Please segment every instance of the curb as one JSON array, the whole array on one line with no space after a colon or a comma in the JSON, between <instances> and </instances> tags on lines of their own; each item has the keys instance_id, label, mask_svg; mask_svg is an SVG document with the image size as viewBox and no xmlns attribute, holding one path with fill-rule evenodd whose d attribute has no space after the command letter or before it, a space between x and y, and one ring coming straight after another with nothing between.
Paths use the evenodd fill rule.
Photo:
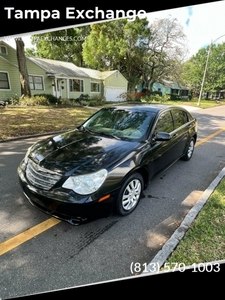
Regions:
<instances>
[{"instance_id":1,"label":"curb","mask_svg":"<svg viewBox=\"0 0 225 300\"><path fill-rule=\"evenodd\" d=\"M177 246L182 239L189 228L211 195L219 184L221 180L225 177L225 166L211 183L196 203L190 210L180 225L168 240L163 246L161 250L159 251L148 265L146 269L141 274L158 274L161 268Z\"/></svg>"},{"instance_id":2,"label":"curb","mask_svg":"<svg viewBox=\"0 0 225 300\"><path fill-rule=\"evenodd\" d=\"M37 134L22 136L9 138L4 140L0 140L0 143L8 142L13 141L24 139L32 138L37 137L52 135L63 133L69 130L64 130L62 131L48 132L40 134Z\"/></svg>"}]
</instances>

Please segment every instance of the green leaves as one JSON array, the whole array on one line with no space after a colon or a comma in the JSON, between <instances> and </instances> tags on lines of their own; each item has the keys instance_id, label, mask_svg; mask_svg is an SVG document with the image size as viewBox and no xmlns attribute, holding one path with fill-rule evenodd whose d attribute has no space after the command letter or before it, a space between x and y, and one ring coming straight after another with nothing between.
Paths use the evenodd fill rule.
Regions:
<instances>
[{"instance_id":1,"label":"green leaves","mask_svg":"<svg viewBox=\"0 0 225 300\"><path fill-rule=\"evenodd\" d=\"M134 87L140 79L140 66L144 53L143 49L144 45L143 41L148 37L150 33L147 20L135 18L137 19L133 22L129 22L125 19L118 20L109 22L91 25L91 33L87 38L83 45L83 57L85 61L90 67L102 70L110 70L117 69L129 80L130 87Z\"/></svg>"},{"instance_id":2,"label":"green leaves","mask_svg":"<svg viewBox=\"0 0 225 300\"><path fill-rule=\"evenodd\" d=\"M26 50L27 55L31 54L35 54L35 56L39 57L52 59L65 61L72 62L79 66L83 66L84 62L83 63L82 50L82 46L86 38L90 31L89 25L84 27L72 28L68 29L50 32L42 34L36 34L32 36L32 43L37 47L35 52L31 49Z\"/></svg>"},{"instance_id":3,"label":"green leaves","mask_svg":"<svg viewBox=\"0 0 225 300\"><path fill-rule=\"evenodd\" d=\"M209 46L205 48L200 49L197 54L192 57L188 61L184 63L183 67L182 76L184 83L189 84L193 91L199 91L201 86L203 75L205 69L207 57L209 55L208 63L206 73L204 85L204 92L214 92L220 89L225 89L225 78L224 74L225 70L225 43L215 45L211 45L211 50Z\"/></svg>"}]
</instances>

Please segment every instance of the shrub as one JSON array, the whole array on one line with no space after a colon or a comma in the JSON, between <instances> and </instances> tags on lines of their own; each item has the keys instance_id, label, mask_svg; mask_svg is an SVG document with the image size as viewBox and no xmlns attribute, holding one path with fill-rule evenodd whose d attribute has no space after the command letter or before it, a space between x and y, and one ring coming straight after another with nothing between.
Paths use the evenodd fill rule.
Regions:
<instances>
[{"instance_id":1,"label":"shrub","mask_svg":"<svg viewBox=\"0 0 225 300\"><path fill-rule=\"evenodd\" d=\"M152 93L145 96L143 96L142 95L141 100L148 103L156 102L163 103L170 99L171 98L167 95L165 95L163 96L158 93Z\"/></svg>"},{"instance_id":2,"label":"shrub","mask_svg":"<svg viewBox=\"0 0 225 300\"><path fill-rule=\"evenodd\" d=\"M91 99L85 102L87 103L83 103L89 106L99 106L105 103L105 99L103 97L99 96L94 96L90 98Z\"/></svg>"},{"instance_id":3,"label":"shrub","mask_svg":"<svg viewBox=\"0 0 225 300\"><path fill-rule=\"evenodd\" d=\"M20 99L20 105L27 106L36 106L41 105L45 106L50 104L49 103L48 99L44 96L34 96L30 98L29 97L25 97Z\"/></svg>"},{"instance_id":4,"label":"shrub","mask_svg":"<svg viewBox=\"0 0 225 300\"><path fill-rule=\"evenodd\" d=\"M117 97L120 98L124 101L134 101L138 100L136 98L136 93L134 92L126 92L121 94Z\"/></svg>"},{"instance_id":5,"label":"shrub","mask_svg":"<svg viewBox=\"0 0 225 300\"><path fill-rule=\"evenodd\" d=\"M170 100L181 100L181 97L177 94L171 94L170 96Z\"/></svg>"},{"instance_id":6,"label":"shrub","mask_svg":"<svg viewBox=\"0 0 225 300\"><path fill-rule=\"evenodd\" d=\"M57 104L58 100L57 97L53 96L55 95L49 94L44 93L42 94L37 94L33 96L36 97L45 97L49 104Z\"/></svg>"},{"instance_id":7,"label":"shrub","mask_svg":"<svg viewBox=\"0 0 225 300\"><path fill-rule=\"evenodd\" d=\"M15 105L19 104L20 98L16 93L14 96L10 98L9 103L10 104Z\"/></svg>"},{"instance_id":8,"label":"shrub","mask_svg":"<svg viewBox=\"0 0 225 300\"><path fill-rule=\"evenodd\" d=\"M70 100L72 99L62 98L58 100L57 104L64 106L73 106L73 102Z\"/></svg>"}]
</instances>

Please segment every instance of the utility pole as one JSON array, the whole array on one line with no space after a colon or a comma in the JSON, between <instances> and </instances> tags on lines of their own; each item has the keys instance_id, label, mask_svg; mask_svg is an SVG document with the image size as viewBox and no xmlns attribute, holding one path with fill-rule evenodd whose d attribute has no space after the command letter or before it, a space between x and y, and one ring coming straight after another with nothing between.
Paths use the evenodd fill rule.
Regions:
<instances>
[{"instance_id":1,"label":"utility pole","mask_svg":"<svg viewBox=\"0 0 225 300\"><path fill-rule=\"evenodd\" d=\"M207 57L204 71L202 80L200 92L198 102L197 104L199 107L200 103L202 96L205 80L206 75L208 66L208 63L211 51L212 45L219 39L224 36L225 36L225 34L222 35L214 40L212 41L211 41L207 55Z\"/></svg>"}]
</instances>

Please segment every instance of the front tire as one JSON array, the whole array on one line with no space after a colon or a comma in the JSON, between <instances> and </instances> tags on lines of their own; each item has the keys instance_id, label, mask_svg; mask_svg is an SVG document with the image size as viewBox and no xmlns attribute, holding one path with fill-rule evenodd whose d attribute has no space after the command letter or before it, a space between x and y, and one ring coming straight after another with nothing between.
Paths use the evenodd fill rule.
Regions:
<instances>
[{"instance_id":1,"label":"front tire","mask_svg":"<svg viewBox=\"0 0 225 300\"><path fill-rule=\"evenodd\" d=\"M143 189L143 185L144 185L142 176L139 173L135 172L128 177L123 184L119 192L118 197L116 204L116 210L119 215L124 216L128 215L129 214L134 211L134 210L137 206L140 200L142 193Z\"/></svg>"},{"instance_id":2,"label":"front tire","mask_svg":"<svg viewBox=\"0 0 225 300\"><path fill-rule=\"evenodd\" d=\"M184 156L181 157L182 160L186 161L190 160L193 154L194 150L195 142L194 138L190 138L192 139L189 141L188 147L184 155Z\"/></svg>"}]
</instances>

